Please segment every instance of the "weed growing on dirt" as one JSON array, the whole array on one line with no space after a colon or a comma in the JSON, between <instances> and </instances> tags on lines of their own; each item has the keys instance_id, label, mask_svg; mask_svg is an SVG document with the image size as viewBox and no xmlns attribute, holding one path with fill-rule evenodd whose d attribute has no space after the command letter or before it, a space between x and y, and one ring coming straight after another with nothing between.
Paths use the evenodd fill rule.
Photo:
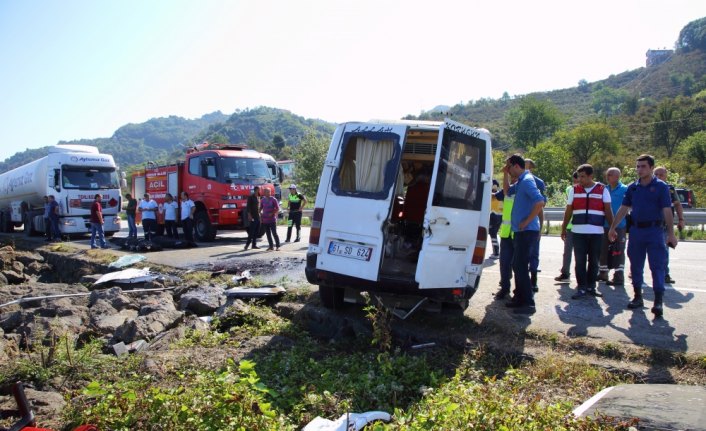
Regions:
<instances>
[{"instance_id":1,"label":"weed growing on dirt","mask_svg":"<svg viewBox=\"0 0 706 431\"><path fill-rule=\"evenodd\" d=\"M281 430L294 429L283 416L272 409L268 399L274 395L260 380L255 370L255 364L249 361L241 361L238 365L230 359L224 369L218 372L197 370L179 375L179 381L170 386L162 386L150 375L133 375L131 379L115 382L93 381L72 401L66 415L70 424L93 423L100 429L125 430L140 429L191 430Z\"/></svg>"},{"instance_id":2,"label":"weed growing on dirt","mask_svg":"<svg viewBox=\"0 0 706 431\"><path fill-rule=\"evenodd\" d=\"M372 325L373 333L371 343L373 346L377 346L380 351L389 351L392 346L392 338L391 325L392 313L386 308L379 304L372 304L367 296L367 305L362 309L366 312L366 317Z\"/></svg>"},{"instance_id":3,"label":"weed growing on dirt","mask_svg":"<svg viewBox=\"0 0 706 431\"><path fill-rule=\"evenodd\" d=\"M40 388L44 386L51 380L57 377L62 377L64 381L88 379L106 357L100 353L102 348L102 342L93 340L77 349L74 338L66 334L58 336L51 335L47 340L39 340L20 352L19 356L0 368L0 384L4 384L19 381L31 383Z\"/></svg>"}]
</instances>

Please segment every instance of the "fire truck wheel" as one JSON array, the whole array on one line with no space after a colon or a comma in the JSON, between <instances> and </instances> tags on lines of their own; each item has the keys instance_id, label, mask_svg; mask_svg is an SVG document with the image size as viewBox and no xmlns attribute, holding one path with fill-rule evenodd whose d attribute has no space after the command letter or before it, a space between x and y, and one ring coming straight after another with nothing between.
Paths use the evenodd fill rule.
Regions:
<instances>
[{"instance_id":1,"label":"fire truck wheel","mask_svg":"<svg viewBox=\"0 0 706 431\"><path fill-rule=\"evenodd\" d=\"M216 229L212 225L205 211L198 211L194 216L194 225L195 237L197 241L206 242L210 242L215 240L216 234Z\"/></svg>"}]
</instances>

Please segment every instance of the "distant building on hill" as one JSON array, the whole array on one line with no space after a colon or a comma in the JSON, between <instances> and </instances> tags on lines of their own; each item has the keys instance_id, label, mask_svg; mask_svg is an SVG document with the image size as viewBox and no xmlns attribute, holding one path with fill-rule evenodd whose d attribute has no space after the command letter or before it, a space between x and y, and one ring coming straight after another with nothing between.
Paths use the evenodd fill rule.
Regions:
<instances>
[{"instance_id":1,"label":"distant building on hill","mask_svg":"<svg viewBox=\"0 0 706 431\"><path fill-rule=\"evenodd\" d=\"M663 49L657 50L651 50L651 49L646 52L646 66L650 67L658 65L668 60L674 52L674 50Z\"/></svg>"}]
</instances>

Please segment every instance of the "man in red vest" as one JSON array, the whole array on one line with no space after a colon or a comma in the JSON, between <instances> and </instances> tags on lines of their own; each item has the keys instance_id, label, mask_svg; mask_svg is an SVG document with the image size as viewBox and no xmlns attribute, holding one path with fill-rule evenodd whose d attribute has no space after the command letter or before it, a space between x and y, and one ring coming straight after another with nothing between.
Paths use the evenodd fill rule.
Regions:
<instances>
[{"instance_id":1,"label":"man in red vest","mask_svg":"<svg viewBox=\"0 0 706 431\"><path fill-rule=\"evenodd\" d=\"M578 182L569 192L562 228L561 237L565 240L567 233L567 226L570 220L574 224L572 229L575 263L575 271L578 287L578 291L571 299L583 298L589 295L598 297L603 296L595 290L598 277L604 223L612 224L613 215L609 190L603 184L594 182L593 177L593 167L589 164L583 164L577 168Z\"/></svg>"}]
</instances>

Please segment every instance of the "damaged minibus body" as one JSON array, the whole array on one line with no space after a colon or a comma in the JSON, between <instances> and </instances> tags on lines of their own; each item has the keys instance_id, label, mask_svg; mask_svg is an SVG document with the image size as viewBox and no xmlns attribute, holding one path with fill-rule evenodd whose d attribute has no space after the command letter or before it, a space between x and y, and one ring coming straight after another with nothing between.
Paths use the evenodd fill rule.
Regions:
<instances>
[{"instance_id":1,"label":"damaged minibus body","mask_svg":"<svg viewBox=\"0 0 706 431\"><path fill-rule=\"evenodd\" d=\"M443 122L411 121L348 123L340 125L334 134L325 163L316 199L306 266L306 275L309 282L318 285L322 303L331 309L342 306L346 290L398 297L421 298L439 303L455 303L465 309L478 286L482 271L489 218L492 169L491 139L487 131L447 120Z\"/></svg>"}]
</instances>

